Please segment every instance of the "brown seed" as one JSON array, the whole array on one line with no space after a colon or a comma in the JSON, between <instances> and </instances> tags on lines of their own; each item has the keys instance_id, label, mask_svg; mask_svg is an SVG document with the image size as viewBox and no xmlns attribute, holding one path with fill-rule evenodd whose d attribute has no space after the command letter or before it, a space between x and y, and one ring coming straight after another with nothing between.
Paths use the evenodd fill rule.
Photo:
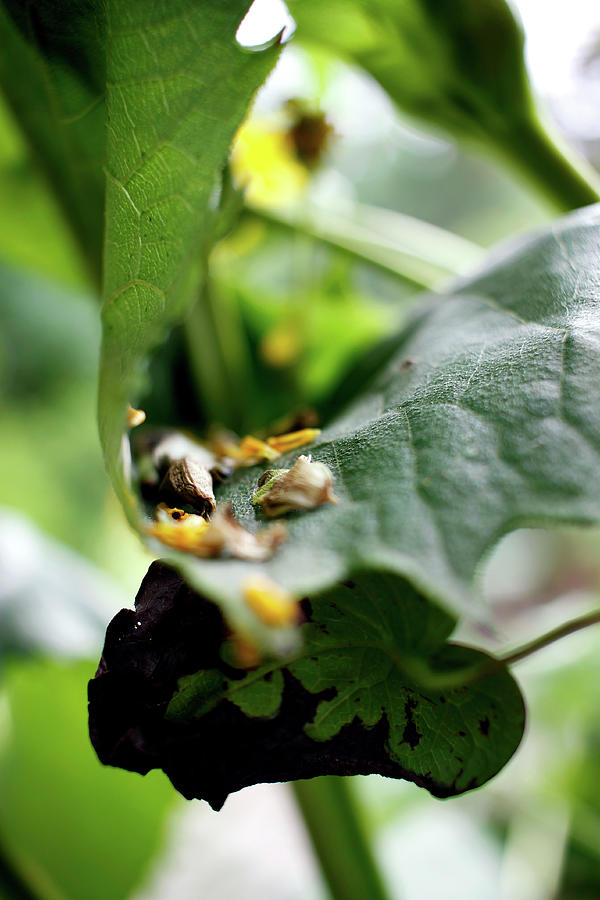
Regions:
<instances>
[{"instance_id":1,"label":"brown seed","mask_svg":"<svg viewBox=\"0 0 600 900\"><path fill-rule=\"evenodd\" d=\"M171 506L191 507L194 511L206 518L215 510L216 506L211 475L208 469L191 459L185 458L173 462L169 467L161 483L159 490L160 499Z\"/></svg>"}]
</instances>

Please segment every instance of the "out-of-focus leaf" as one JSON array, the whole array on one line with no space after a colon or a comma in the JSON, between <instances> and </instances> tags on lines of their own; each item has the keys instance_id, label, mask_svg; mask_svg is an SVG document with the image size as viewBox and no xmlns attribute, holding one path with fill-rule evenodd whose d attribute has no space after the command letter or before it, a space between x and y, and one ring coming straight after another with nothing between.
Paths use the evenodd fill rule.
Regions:
<instances>
[{"instance_id":1,"label":"out-of-focus leaf","mask_svg":"<svg viewBox=\"0 0 600 900\"><path fill-rule=\"evenodd\" d=\"M23 517L0 508L0 643L0 662L11 653L42 654L71 658L89 658L96 650L102 638L107 611L118 607L120 593L104 572L95 568L78 554L45 536Z\"/></svg>"},{"instance_id":2,"label":"out-of-focus leaf","mask_svg":"<svg viewBox=\"0 0 600 900\"><path fill-rule=\"evenodd\" d=\"M139 781L121 772L104 770L96 759L86 734L82 686L93 670L93 663L62 665L46 662L14 662L5 668L2 692L2 720L0 738L0 842L23 880L42 900L125 900L140 881L161 844L166 816L172 807L174 796L171 786L158 774Z\"/></svg>"},{"instance_id":3,"label":"out-of-focus leaf","mask_svg":"<svg viewBox=\"0 0 600 900\"><path fill-rule=\"evenodd\" d=\"M90 683L90 729L94 744L103 762L142 772L161 766L184 796L204 798L218 809L231 791L259 782L286 781L326 774L379 774L411 780L441 797L458 794L483 784L503 766L517 748L523 732L524 708L519 689L505 668L477 650L446 642L453 619L415 593L402 578L368 574L304 603L303 645L297 653L245 673L227 663L226 633L216 608L191 591L173 572L155 563L141 586L134 611L122 610L110 625L97 679ZM471 684L460 675L488 666Z\"/></svg>"},{"instance_id":4,"label":"out-of-focus leaf","mask_svg":"<svg viewBox=\"0 0 600 900\"><path fill-rule=\"evenodd\" d=\"M89 282L89 275L75 238L64 216L54 193L21 134L4 98L0 94L0 210L0 257L3 262L23 267L66 284L81 286Z\"/></svg>"},{"instance_id":5,"label":"out-of-focus leaf","mask_svg":"<svg viewBox=\"0 0 600 900\"><path fill-rule=\"evenodd\" d=\"M100 333L97 305L92 294L81 291L73 291L36 276L27 271L0 264L0 396L13 399L38 401L56 391L69 380L84 379L95 380Z\"/></svg>"},{"instance_id":6,"label":"out-of-focus leaf","mask_svg":"<svg viewBox=\"0 0 600 900\"><path fill-rule=\"evenodd\" d=\"M523 34L505 0L409 0L403 3L387 0L346 2L342 0L300 0L290 6L298 28L298 37L328 46L362 66L373 75L399 105L411 113L463 137L487 140L490 124L497 133L514 117L529 115L531 102L523 56Z\"/></svg>"},{"instance_id":7,"label":"out-of-focus leaf","mask_svg":"<svg viewBox=\"0 0 600 900\"><path fill-rule=\"evenodd\" d=\"M244 52L235 42L235 32L248 6L245 0L225 4L212 0L200 4L187 0L149 4L114 0L109 5L109 41L107 45L107 187L103 340L99 410L101 436L109 474L131 520L135 518L134 501L124 476L120 455L127 401L136 399L147 353L163 338L168 328L198 299L211 230L211 202L214 212L216 181L225 163L230 143L254 94L277 59L278 47L255 53Z\"/></svg>"},{"instance_id":8,"label":"out-of-focus leaf","mask_svg":"<svg viewBox=\"0 0 600 900\"><path fill-rule=\"evenodd\" d=\"M482 558L504 533L524 524L593 523L600 519L600 493L597 476L600 463L598 287L600 218L598 207L563 220L548 231L519 240L497 254L474 280L459 285L454 293L421 304L382 371L360 389L353 400L306 450L332 470L340 503L288 516L289 537L269 562L260 564L231 560L198 560L183 554L169 554L197 590L224 604L229 615L243 628L251 627L254 618L243 601L243 580L260 569L297 596L313 595L360 570L388 570L406 578L426 594L457 612L472 608L472 579ZM254 530L261 519L250 499L263 468L242 469L217 490L217 503L231 502L239 522ZM284 455L276 465L287 468L299 453Z\"/></svg>"},{"instance_id":9,"label":"out-of-focus leaf","mask_svg":"<svg viewBox=\"0 0 600 900\"><path fill-rule=\"evenodd\" d=\"M93 274L99 279L103 230L104 182L102 167L104 153L105 29L103 5L92 0L71 0L58 4L48 0L37 0L24 4L16 0L8 0L0 10L0 84L19 123L47 174L74 230Z\"/></svg>"},{"instance_id":10,"label":"out-of-focus leaf","mask_svg":"<svg viewBox=\"0 0 600 900\"><path fill-rule=\"evenodd\" d=\"M92 295L65 289L28 273L0 265L0 430L2 434L2 467L0 471L0 503L17 508L28 515L43 530L81 552L99 559L98 542L102 521L98 513L106 498L106 483L98 441L94 410L96 395L95 369L100 339L97 305Z\"/></svg>"},{"instance_id":11,"label":"out-of-focus leaf","mask_svg":"<svg viewBox=\"0 0 600 900\"><path fill-rule=\"evenodd\" d=\"M290 8L298 27L298 38L322 45L364 68L375 78L403 110L463 140L484 145L524 169L537 184L566 211L598 200L599 181L593 169L578 161L576 169L550 141L535 112L523 58L523 33L505 0L350 0L298 0Z\"/></svg>"}]
</instances>

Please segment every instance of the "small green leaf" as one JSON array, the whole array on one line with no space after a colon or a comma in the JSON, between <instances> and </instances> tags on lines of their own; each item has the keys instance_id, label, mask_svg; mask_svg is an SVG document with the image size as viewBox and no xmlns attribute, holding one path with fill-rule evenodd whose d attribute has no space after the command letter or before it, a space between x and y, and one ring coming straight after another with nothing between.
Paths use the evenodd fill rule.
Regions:
<instances>
[{"instance_id":1,"label":"small green leaf","mask_svg":"<svg viewBox=\"0 0 600 900\"><path fill-rule=\"evenodd\" d=\"M277 59L277 46L259 53L244 52L235 42L235 32L248 6L247 0L224 3L215 0L148 3L113 0L109 5L107 56L107 106L105 279L99 409L100 431L109 474L131 520L136 521L135 503L125 476L120 455L126 405L138 393L147 355L199 296L214 217L215 193L233 136L253 96Z\"/></svg>"},{"instance_id":2,"label":"small green leaf","mask_svg":"<svg viewBox=\"0 0 600 900\"><path fill-rule=\"evenodd\" d=\"M90 685L90 718L92 738L102 761L140 771L161 766L184 796L204 798L219 808L229 793L259 781L293 780L325 774L375 773L411 780L443 798L477 787L493 776L515 752L524 731L524 709L520 691L503 664L478 650L445 642L454 625L450 617L412 590L403 579L388 575L362 574L324 594L302 601L307 622L302 628L302 646L294 653L249 672L233 668L217 653L226 633L211 604L194 594L157 563L150 569L136 599L136 612L123 610L110 625L98 676Z\"/></svg>"}]
</instances>

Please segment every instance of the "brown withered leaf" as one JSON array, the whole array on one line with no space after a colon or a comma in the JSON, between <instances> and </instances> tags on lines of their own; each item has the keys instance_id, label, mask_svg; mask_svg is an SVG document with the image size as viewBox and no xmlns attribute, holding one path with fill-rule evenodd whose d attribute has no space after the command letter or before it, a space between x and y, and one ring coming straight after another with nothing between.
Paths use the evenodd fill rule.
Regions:
<instances>
[{"instance_id":1,"label":"brown withered leaf","mask_svg":"<svg viewBox=\"0 0 600 900\"><path fill-rule=\"evenodd\" d=\"M447 643L453 620L397 578L389 575L361 575L323 595L303 601L303 646L288 659L270 659L250 672L233 667L230 638L217 607L192 591L173 570L154 562L140 587L135 610L121 610L109 625L99 670L89 685L90 736L101 762L146 774L151 768L162 768L184 797L205 799L217 810L230 793L257 782L287 781L327 774L347 775L373 773L410 780L440 797L458 794L482 784L500 769L518 746L524 727L523 700L513 679L500 663L473 649Z\"/></svg>"}]
</instances>

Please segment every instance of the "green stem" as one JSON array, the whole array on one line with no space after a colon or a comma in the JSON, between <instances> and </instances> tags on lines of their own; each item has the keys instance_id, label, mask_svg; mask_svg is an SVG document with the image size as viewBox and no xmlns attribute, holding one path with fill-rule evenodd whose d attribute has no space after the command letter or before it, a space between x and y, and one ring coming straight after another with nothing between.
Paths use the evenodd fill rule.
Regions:
<instances>
[{"instance_id":1,"label":"green stem","mask_svg":"<svg viewBox=\"0 0 600 900\"><path fill-rule=\"evenodd\" d=\"M292 786L319 861L324 878L329 888L333 900L390 900L371 851L348 780L340 777L320 777L309 780L294 782Z\"/></svg>"},{"instance_id":2,"label":"green stem","mask_svg":"<svg viewBox=\"0 0 600 900\"><path fill-rule=\"evenodd\" d=\"M184 328L190 363L202 408L209 422L237 429L244 423L243 400L248 394L254 379L251 362L239 314L233 298L216 294L216 286L209 277L205 283L201 296L186 318ZM244 393L240 395L240 386L244 386Z\"/></svg>"},{"instance_id":3,"label":"green stem","mask_svg":"<svg viewBox=\"0 0 600 900\"><path fill-rule=\"evenodd\" d=\"M500 661L506 665L511 665L527 657L549 645L571 634L595 624L600 623L600 610L596 610L568 621L535 639L504 655L499 657Z\"/></svg>"},{"instance_id":4,"label":"green stem","mask_svg":"<svg viewBox=\"0 0 600 900\"><path fill-rule=\"evenodd\" d=\"M461 237L416 218L388 210L355 203L351 214L345 215L307 205L274 209L252 208L250 213L280 227L305 234L359 259L400 277L417 288L434 289L450 276L465 274L481 261L483 252L480 247Z\"/></svg>"},{"instance_id":5,"label":"green stem","mask_svg":"<svg viewBox=\"0 0 600 900\"><path fill-rule=\"evenodd\" d=\"M530 117L521 121L501 143L502 155L518 170L560 211L568 211L600 201L600 176L586 161L578 157L556 134L550 134L534 112Z\"/></svg>"}]
</instances>

